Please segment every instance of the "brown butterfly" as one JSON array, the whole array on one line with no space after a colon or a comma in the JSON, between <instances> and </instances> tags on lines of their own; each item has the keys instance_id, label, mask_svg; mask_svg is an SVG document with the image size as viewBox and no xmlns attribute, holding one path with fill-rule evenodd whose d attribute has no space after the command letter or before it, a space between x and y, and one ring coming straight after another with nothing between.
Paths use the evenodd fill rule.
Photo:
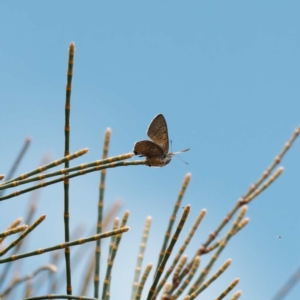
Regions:
<instances>
[{"instance_id":1,"label":"brown butterfly","mask_svg":"<svg viewBox=\"0 0 300 300\"><path fill-rule=\"evenodd\" d=\"M178 152L169 153L169 142L167 124L165 119L162 114L158 114L152 121L148 128L147 135L152 141L147 140L139 141L135 143L133 151L135 155L144 156L146 157L147 165L157 167L162 167L166 165L170 162L172 157L177 154L182 152L186 152L190 150L189 148Z\"/></svg>"}]
</instances>

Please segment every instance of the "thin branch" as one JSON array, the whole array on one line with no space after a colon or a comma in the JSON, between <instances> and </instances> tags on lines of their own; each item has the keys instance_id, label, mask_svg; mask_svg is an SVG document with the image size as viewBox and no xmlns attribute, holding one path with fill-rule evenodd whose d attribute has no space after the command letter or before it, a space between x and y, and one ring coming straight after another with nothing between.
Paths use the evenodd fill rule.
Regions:
<instances>
[{"instance_id":1,"label":"thin branch","mask_svg":"<svg viewBox=\"0 0 300 300\"><path fill-rule=\"evenodd\" d=\"M89 242L95 241L98 239L106 238L113 235L120 234L129 230L129 227L124 227L113 231L107 232L97 235L95 235L91 237L79 239L78 240L66 243L58 244L58 245L43 249L40 248L40 249L30 252L18 255L15 255L5 259L0 260L0 264L13 261L27 257L32 256L39 255L48 252L65 248L78 245Z\"/></svg>"},{"instance_id":2,"label":"thin branch","mask_svg":"<svg viewBox=\"0 0 300 300\"><path fill-rule=\"evenodd\" d=\"M43 271L47 271L56 272L57 270L56 266L54 265L45 265L38 268L38 269L31 274L24 276L24 277L13 280L12 284L0 295L0 297L3 297L8 295L12 289L13 289L21 283L32 279L41 272Z\"/></svg>"},{"instance_id":3,"label":"thin branch","mask_svg":"<svg viewBox=\"0 0 300 300\"><path fill-rule=\"evenodd\" d=\"M102 296L102 300L107 300L107 292L109 292L109 287L111 278L111 274L114 263L114 261L119 245L122 236L121 235L117 235L115 238L113 246L110 254L108 260L108 265L104 282L103 287ZM129 212L128 210L124 213L121 224L121 228L126 225L129 216Z\"/></svg>"},{"instance_id":4,"label":"thin branch","mask_svg":"<svg viewBox=\"0 0 300 300\"><path fill-rule=\"evenodd\" d=\"M191 240L195 233L199 225L203 219L206 214L206 209L202 209L204 210L201 210L196 219L188 235L183 244L180 248L172 264L167 271L157 288L156 291L154 298L155 299L157 295L167 280L170 275L177 264L180 258L186 249ZM182 281L183 277L189 273L190 269L188 269L185 273L180 276L179 277L179 273L182 269L182 267L179 271L178 268L174 274L172 285L172 286L169 292L171 294L178 286L181 281Z\"/></svg>"},{"instance_id":5,"label":"thin branch","mask_svg":"<svg viewBox=\"0 0 300 300\"><path fill-rule=\"evenodd\" d=\"M174 300L178 298L182 293L186 287L187 287L194 276L200 264L200 256L197 256L193 262L192 268L188 274L187 278L184 280L182 284L174 295L172 295L171 299Z\"/></svg>"},{"instance_id":6,"label":"thin branch","mask_svg":"<svg viewBox=\"0 0 300 300\"><path fill-rule=\"evenodd\" d=\"M80 289L80 294L84 295L85 294L86 294L87 289L90 282L94 273L95 267L95 258L94 256L89 259L88 266L85 272L86 272L83 276L84 280L82 282L82 286ZM113 205L106 214L104 219L102 223L102 230L106 230L110 222L116 213L120 208L121 206L121 201L117 201L113 203ZM94 232L94 227L93 230Z\"/></svg>"},{"instance_id":7,"label":"thin branch","mask_svg":"<svg viewBox=\"0 0 300 300\"><path fill-rule=\"evenodd\" d=\"M11 179L20 163L24 156L30 144L31 140L31 139L29 136L27 139L26 137L25 143L19 154L16 159L16 160L13 165L11 169L6 177L7 181L9 181ZM4 193L4 191L0 191L0 198Z\"/></svg>"},{"instance_id":8,"label":"thin branch","mask_svg":"<svg viewBox=\"0 0 300 300\"><path fill-rule=\"evenodd\" d=\"M238 292L235 292L233 296L232 295L231 300L237 300L239 297L240 299L240 297L242 293L241 291L236 291Z\"/></svg>"},{"instance_id":9,"label":"thin branch","mask_svg":"<svg viewBox=\"0 0 300 300\"><path fill-rule=\"evenodd\" d=\"M231 259L228 259L219 269L211 278L200 287L191 294L190 295L190 299L192 300L194 299L203 291L214 281L218 278L219 278L220 275L224 273L226 269L230 266L231 262ZM236 285L238 283L237 281Z\"/></svg>"},{"instance_id":10,"label":"thin branch","mask_svg":"<svg viewBox=\"0 0 300 300\"><path fill-rule=\"evenodd\" d=\"M234 235L236 234L249 223L250 219L249 218L245 218L245 219L241 221L237 229L234 233ZM216 242L212 245L207 248L206 249L206 250L205 254L206 254L212 251L218 247L219 247L222 241L222 239L220 239L220 240Z\"/></svg>"},{"instance_id":11,"label":"thin branch","mask_svg":"<svg viewBox=\"0 0 300 300\"><path fill-rule=\"evenodd\" d=\"M200 275L196 281L190 289L188 293L189 296L190 294L191 299L193 299L197 296L202 283L207 275L211 269L213 265L224 249L231 237L233 236L237 229L239 225L247 210L247 206L243 206L240 210L236 219L232 226L221 243L218 249L213 255L207 265L202 271Z\"/></svg>"},{"instance_id":12,"label":"thin branch","mask_svg":"<svg viewBox=\"0 0 300 300\"><path fill-rule=\"evenodd\" d=\"M26 184L30 182L39 181L43 179L52 177L60 175L65 175L75 171L81 170L88 169L92 167L105 165L114 162L131 158L134 154L132 153L128 153L120 155L101 160L97 160L93 162L85 164L82 164L72 167L60 169L60 170L45 174L41 174L37 176L28 178L28 175L25 179L20 178L26 176L24 175L19 176L17 180L12 180L6 183L0 184L0 190L3 189L12 188L21 185ZM72 154L70 156L78 154L81 151L79 151ZM55 166L56 162L57 161L55 161L50 164ZM43 171L44 166L41 167L36 170L42 169Z\"/></svg>"},{"instance_id":13,"label":"thin branch","mask_svg":"<svg viewBox=\"0 0 300 300\"><path fill-rule=\"evenodd\" d=\"M145 223L143 232L142 236L142 240L140 244L139 252L136 265L134 279L132 290L132 292L131 299L135 299L135 297L139 284L138 284L141 271L142 261L143 263L144 254L148 238L150 228L152 220L151 216L148 216ZM151 267L152 269L152 265L151 263Z\"/></svg>"},{"instance_id":14,"label":"thin branch","mask_svg":"<svg viewBox=\"0 0 300 300\"><path fill-rule=\"evenodd\" d=\"M300 269L299 267L296 271L288 280L281 288L272 299L273 300L282 300L291 290L294 286L300 279Z\"/></svg>"},{"instance_id":15,"label":"thin branch","mask_svg":"<svg viewBox=\"0 0 300 300\"><path fill-rule=\"evenodd\" d=\"M152 263L148 264L142 276L141 281L138 286L138 288L136 293L135 298L131 298L134 300L134 299L136 300L140 300L145 283L152 268L152 264L150 264Z\"/></svg>"},{"instance_id":16,"label":"thin branch","mask_svg":"<svg viewBox=\"0 0 300 300\"><path fill-rule=\"evenodd\" d=\"M52 299L65 299L88 300L100 300L97 298L93 298L81 296L67 295L62 295L56 294L58 295L52 294L48 294L50 295L45 295L41 296L31 297L23 299L21 300L35 300Z\"/></svg>"},{"instance_id":17,"label":"thin branch","mask_svg":"<svg viewBox=\"0 0 300 300\"><path fill-rule=\"evenodd\" d=\"M102 231L103 214L104 198L105 185L106 171L105 169L101 170L99 189L98 206L98 213L97 224L96 231L99 235ZM98 240L96 244L95 253L95 262L94 285L94 297L97 298L99 297L100 271L100 267L101 245L101 240ZM110 142L111 130L110 128L107 128L105 133L104 144L103 150L102 159L106 159L108 155L109 143Z\"/></svg>"},{"instance_id":18,"label":"thin branch","mask_svg":"<svg viewBox=\"0 0 300 300\"><path fill-rule=\"evenodd\" d=\"M69 47L68 65L67 78L66 92L65 111L65 125L64 127L65 139L64 156L70 156L70 120L71 98L72 85L73 71L74 58L75 50L75 44L72 42ZM65 177L64 184L64 228L65 242L68 243L70 239L69 222L70 218L69 207L69 179ZM66 279L66 291L68 295L72 295L71 268L70 250L67 246L65 249ZM65 168L69 168L69 160L65 160Z\"/></svg>"},{"instance_id":19,"label":"thin branch","mask_svg":"<svg viewBox=\"0 0 300 300\"><path fill-rule=\"evenodd\" d=\"M237 279L234 279L232 283L221 293L222 294L218 296L215 300L220 300L227 296L229 292L233 290L233 289L239 282L239 278L235 278ZM237 295L237 294L238 293L234 294ZM238 296L234 296L236 297ZM236 299L238 298L234 298Z\"/></svg>"},{"instance_id":20,"label":"thin branch","mask_svg":"<svg viewBox=\"0 0 300 300\"><path fill-rule=\"evenodd\" d=\"M154 280L147 297L147 300L151 300L156 291L156 287L161 276L164 270L166 264L172 252L174 246L178 239L180 233L184 225L190 211L190 205L187 205L184 209L182 216L174 234L172 237L170 244L167 249L166 248L165 254L156 272Z\"/></svg>"},{"instance_id":21,"label":"thin branch","mask_svg":"<svg viewBox=\"0 0 300 300\"><path fill-rule=\"evenodd\" d=\"M12 222L12 224L6 229L8 230L12 229L16 227L21 223L23 219L21 218L19 218ZM5 270L3 270L0 276L0 288L3 285L5 277L7 276L7 271L8 267L6 267ZM2 243L5 238L5 237L1 238L0 239L0 244ZM14 250L16 249L15 247ZM9 263L8 265L10 265Z\"/></svg>"},{"instance_id":22,"label":"thin branch","mask_svg":"<svg viewBox=\"0 0 300 300\"><path fill-rule=\"evenodd\" d=\"M15 246L22 240L32 231L43 221L45 220L46 216L47 215L42 215L24 232L15 240L7 247L4 250L0 251L0 256L2 256L6 253L12 248Z\"/></svg>"},{"instance_id":23,"label":"thin branch","mask_svg":"<svg viewBox=\"0 0 300 300\"><path fill-rule=\"evenodd\" d=\"M0 233L0 238L2 238L16 233L26 230L28 227L28 225L22 225L13 229L4 231L5 232Z\"/></svg>"},{"instance_id":24,"label":"thin branch","mask_svg":"<svg viewBox=\"0 0 300 300\"><path fill-rule=\"evenodd\" d=\"M167 232L166 230L164 241L160 252L158 261L156 269L156 272L165 254L165 250L167 246L169 239L171 235L172 230L176 217L177 213L182 201L184 194L189 183L191 178L191 174L189 172L185 177L183 182L177 199L174 205L173 211L168 225Z\"/></svg>"},{"instance_id":25,"label":"thin branch","mask_svg":"<svg viewBox=\"0 0 300 300\"><path fill-rule=\"evenodd\" d=\"M17 177L7 181L0 185L0 189L2 189L16 186L17 184L12 182L17 182L22 181L22 184L30 182L31 181L24 181L25 179L30 177L36 174L41 173L49 169L71 160L79 157L87 153L88 152L88 148L84 148L72 154L66 156L62 158L45 165L43 165L32 171L21 175Z\"/></svg>"},{"instance_id":26,"label":"thin branch","mask_svg":"<svg viewBox=\"0 0 300 300\"><path fill-rule=\"evenodd\" d=\"M100 166L98 166L84 170L72 174L68 174L54 180L46 182L42 182L39 184L30 188L24 189L25 190L15 191L15 192L8 195L0 198L0 201L6 200L10 198L15 197L20 195L31 191L37 189L66 180L75 177L84 175L91 172L95 172L100 170L105 169L124 166L129 166L144 165L146 164L146 160L138 161L140 160L136 161L124 161L116 163L112 163Z\"/></svg>"},{"instance_id":27,"label":"thin branch","mask_svg":"<svg viewBox=\"0 0 300 300\"><path fill-rule=\"evenodd\" d=\"M280 167L275 172L261 187L257 189L247 198L246 199L242 198L239 199L230 213L226 216L218 227L214 232L210 234L207 240L197 251L194 257L205 254L209 251L207 251L209 245L215 238L219 233L224 226L231 220L233 216L239 208L248 203L251 201L274 182L282 173L284 168ZM184 274L191 266L193 259L191 261L183 271Z\"/></svg>"},{"instance_id":28,"label":"thin branch","mask_svg":"<svg viewBox=\"0 0 300 300\"><path fill-rule=\"evenodd\" d=\"M14 221L7 227L6 231L9 230L16 228L23 220L23 218L19 217L21 218L18 218ZM5 237L1 238L0 239L0 244L2 243L5 238ZM1 284L1 279L0 282Z\"/></svg>"}]
</instances>

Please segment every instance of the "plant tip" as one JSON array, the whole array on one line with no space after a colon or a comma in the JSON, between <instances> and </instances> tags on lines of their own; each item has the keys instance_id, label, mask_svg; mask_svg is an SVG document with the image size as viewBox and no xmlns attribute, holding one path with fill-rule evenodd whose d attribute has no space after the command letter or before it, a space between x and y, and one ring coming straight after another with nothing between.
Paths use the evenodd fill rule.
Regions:
<instances>
[{"instance_id":1,"label":"plant tip","mask_svg":"<svg viewBox=\"0 0 300 300\"><path fill-rule=\"evenodd\" d=\"M241 212L246 212L248 209L249 208L245 205L243 205L241 209L243 211Z\"/></svg>"},{"instance_id":2,"label":"plant tip","mask_svg":"<svg viewBox=\"0 0 300 300\"><path fill-rule=\"evenodd\" d=\"M52 272L56 272L57 270L57 266L53 264L49 264L48 267L48 269Z\"/></svg>"}]
</instances>

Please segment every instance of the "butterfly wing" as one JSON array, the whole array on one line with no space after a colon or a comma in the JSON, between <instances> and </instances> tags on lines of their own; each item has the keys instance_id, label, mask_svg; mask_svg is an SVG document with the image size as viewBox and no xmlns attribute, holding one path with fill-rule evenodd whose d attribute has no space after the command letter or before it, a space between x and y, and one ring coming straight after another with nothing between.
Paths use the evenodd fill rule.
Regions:
<instances>
[{"instance_id":1,"label":"butterfly wing","mask_svg":"<svg viewBox=\"0 0 300 300\"><path fill-rule=\"evenodd\" d=\"M151 141L145 140L141 141L139 141L135 143L133 152L136 155L144 156L148 158L159 158L164 156L164 150L160 146L156 144Z\"/></svg>"},{"instance_id":2,"label":"butterfly wing","mask_svg":"<svg viewBox=\"0 0 300 300\"><path fill-rule=\"evenodd\" d=\"M168 152L169 148L169 142L167 124L165 119L163 115L159 114L154 118L149 126L147 133L148 136L153 142L161 147L165 156Z\"/></svg>"}]
</instances>

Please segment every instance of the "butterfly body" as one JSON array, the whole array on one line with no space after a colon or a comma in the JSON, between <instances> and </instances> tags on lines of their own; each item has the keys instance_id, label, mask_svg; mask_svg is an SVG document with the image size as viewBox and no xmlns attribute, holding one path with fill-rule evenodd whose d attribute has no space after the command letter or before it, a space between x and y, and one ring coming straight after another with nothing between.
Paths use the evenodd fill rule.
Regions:
<instances>
[{"instance_id":1,"label":"butterfly body","mask_svg":"<svg viewBox=\"0 0 300 300\"><path fill-rule=\"evenodd\" d=\"M171 158L179 152L174 153L169 153L169 142L167 124L165 119L163 115L159 114L154 118L150 124L148 129L147 134L151 141L145 140L139 141L135 143L133 153L137 155L146 157L147 165L155 167L162 167L168 164L171 160ZM190 149L186 149L180 152L185 152Z\"/></svg>"},{"instance_id":2,"label":"butterfly body","mask_svg":"<svg viewBox=\"0 0 300 300\"><path fill-rule=\"evenodd\" d=\"M171 160L171 158L169 157L166 157L162 158L146 158L147 162L147 165L151 167L151 166L154 167L162 167L168 164Z\"/></svg>"}]
</instances>

